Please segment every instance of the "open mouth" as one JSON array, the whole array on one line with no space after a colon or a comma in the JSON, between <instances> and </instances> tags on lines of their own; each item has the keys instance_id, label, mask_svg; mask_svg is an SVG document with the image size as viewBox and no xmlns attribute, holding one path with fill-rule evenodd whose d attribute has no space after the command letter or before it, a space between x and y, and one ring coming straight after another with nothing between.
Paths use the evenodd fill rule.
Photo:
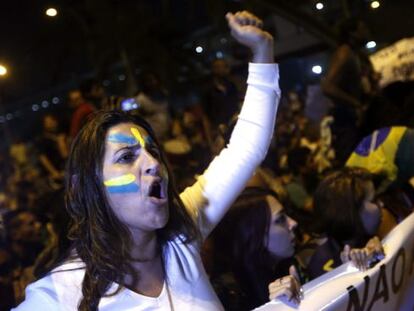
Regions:
<instances>
[{"instance_id":1,"label":"open mouth","mask_svg":"<svg viewBox=\"0 0 414 311\"><path fill-rule=\"evenodd\" d=\"M151 185L149 189L148 196L153 198L160 199L164 199L165 197L164 190L162 186L161 181L154 181Z\"/></svg>"}]
</instances>

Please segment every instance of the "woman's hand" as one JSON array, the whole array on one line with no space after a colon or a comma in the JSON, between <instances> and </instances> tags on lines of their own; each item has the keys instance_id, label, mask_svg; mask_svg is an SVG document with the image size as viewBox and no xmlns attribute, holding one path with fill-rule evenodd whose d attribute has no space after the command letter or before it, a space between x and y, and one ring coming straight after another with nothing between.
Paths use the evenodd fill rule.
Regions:
<instances>
[{"instance_id":1,"label":"woman's hand","mask_svg":"<svg viewBox=\"0 0 414 311\"><path fill-rule=\"evenodd\" d=\"M234 14L230 13L225 14L231 31L232 36L240 43L250 48L253 53L253 62L258 63L273 63L273 38L271 34L263 30L262 31L263 23L259 18L247 11L242 11Z\"/></svg>"},{"instance_id":2,"label":"woman's hand","mask_svg":"<svg viewBox=\"0 0 414 311\"><path fill-rule=\"evenodd\" d=\"M366 271L369 267L371 262L374 260L381 260L384 256L384 251L381 243L378 237L375 236L369 240L364 248L357 248L353 249L348 245L346 245L341 253L341 259L343 263L347 262L352 261L353 265L362 271Z\"/></svg>"},{"instance_id":3,"label":"woman's hand","mask_svg":"<svg viewBox=\"0 0 414 311\"><path fill-rule=\"evenodd\" d=\"M297 272L294 266L290 266L289 271L290 274L281 278L280 278L269 284L268 288L269 290L269 300L271 300L285 296L287 297L289 301L293 301L297 305L299 305L302 298L302 291L301 286Z\"/></svg>"}]
</instances>

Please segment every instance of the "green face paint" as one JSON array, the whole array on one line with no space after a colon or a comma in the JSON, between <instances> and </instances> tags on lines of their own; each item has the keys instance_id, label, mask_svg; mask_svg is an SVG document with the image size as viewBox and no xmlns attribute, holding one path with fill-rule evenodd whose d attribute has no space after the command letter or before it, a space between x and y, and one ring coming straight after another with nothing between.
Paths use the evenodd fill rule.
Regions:
<instances>
[{"instance_id":1,"label":"green face paint","mask_svg":"<svg viewBox=\"0 0 414 311\"><path fill-rule=\"evenodd\" d=\"M106 186L109 193L123 193L138 192L139 190L139 186L135 183L136 177L132 174L127 174L121 176L104 181L104 185Z\"/></svg>"}]
</instances>

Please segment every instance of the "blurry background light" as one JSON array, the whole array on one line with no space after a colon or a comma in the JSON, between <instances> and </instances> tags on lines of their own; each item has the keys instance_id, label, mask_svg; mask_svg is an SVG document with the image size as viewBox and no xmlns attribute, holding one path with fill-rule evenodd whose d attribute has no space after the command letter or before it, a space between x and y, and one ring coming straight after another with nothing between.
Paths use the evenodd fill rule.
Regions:
<instances>
[{"instance_id":1,"label":"blurry background light","mask_svg":"<svg viewBox=\"0 0 414 311\"><path fill-rule=\"evenodd\" d=\"M3 65L0 64L0 76L5 76L7 73L7 68Z\"/></svg>"},{"instance_id":2,"label":"blurry background light","mask_svg":"<svg viewBox=\"0 0 414 311\"><path fill-rule=\"evenodd\" d=\"M317 2L315 6L317 10L322 10L324 8L324 4L321 2Z\"/></svg>"},{"instance_id":3,"label":"blurry background light","mask_svg":"<svg viewBox=\"0 0 414 311\"><path fill-rule=\"evenodd\" d=\"M376 46L376 42L374 41L370 41L366 43L366 48L371 49L375 48Z\"/></svg>"},{"instance_id":4,"label":"blurry background light","mask_svg":"<svg viewBox=\"0 0 414 311\"><path fill-rule=\"evenodd\" d=\"M57 14L57 10L54 8L48 8L46 11L46 15L51 17L55 17Z\"/></svg>"},{"instance_id":5,"label":"blurry background light","mask_svg":"<svg viewBox=\"0 0 414 311\"><path fill-rule=\"evenodd\" d=\"M319 65L314 65L312 68L312 72L316 74L321 74L322 72L322 67Z\"/></svg>"},{"instance_id":6,"label":"blurry background light","mask_svg":"<svg viewBox=\"0 0 414 311\"><path fill-rule=\"evenodd\" d=\"M370 5L372 9L376 9L380 7L380 2L378 1L372 1Z\"/></svg>"},{"instance_id":7,"label":"blurry background light","mask_svg":"<svg viewBox=\"0 0 414 311\"><path fill-rule=\"evenodd\" d=\"M203 52L203 48L201 46L197 46L195 50L198 54L199 52L199 54Z\"/></svg>"}]
</instances>

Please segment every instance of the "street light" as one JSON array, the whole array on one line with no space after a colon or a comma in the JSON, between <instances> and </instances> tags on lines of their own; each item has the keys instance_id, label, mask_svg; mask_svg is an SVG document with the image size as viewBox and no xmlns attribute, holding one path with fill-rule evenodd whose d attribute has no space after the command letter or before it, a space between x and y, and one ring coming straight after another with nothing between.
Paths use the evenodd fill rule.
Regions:
<instances>
[{"instance_id":1,"label":"street light","mask_svg":"<svg viewBox=\"0 0 414 311\"><path fill-rule=\"evenodd\" d=\"M0 64L0 76L5 76L7 73L7 69L4 65Z\"/></svg>"},{"instance_id":2,"label":"street light","mask_svg":"<svg viewBox=\"0 0 414 311\"><path fill-rule=\"evenodd\" d=\"M313 73L318 75L322 73L323 70L321 66L319 65L315 65L312 67L312 71Z\"/></svg>"},{"instance_id":3,"label":"street light","mask_svg":"<svg viewBox=\"0 0 414 311\"><path fill-rule=\"evenodd\" d=\"M317 2L315 6L317 10L322 10L324 8L324 4L321 2Z\"/></svg>"},{"instance_id":4,"label":"street light","mask_svg":"<svg viewBox=\"0 0 414 311\"><path fill-rule=\"evenodd\" d=\"M48 8L46 11L46 15L50 17L55 17L57 14L58 13L56 9L54 8Z\"/></svg>"},{"instance_id":5,"label":"street light","mask_svg":"<svg viewBox=\"0 0 414 311\"><path fill-rule=\"evenodd\" d=\"M378 1L372 1L371 4L370 3L372 9L376 9L380 7L380 2Z\"/></svg>"}]
</instances>

